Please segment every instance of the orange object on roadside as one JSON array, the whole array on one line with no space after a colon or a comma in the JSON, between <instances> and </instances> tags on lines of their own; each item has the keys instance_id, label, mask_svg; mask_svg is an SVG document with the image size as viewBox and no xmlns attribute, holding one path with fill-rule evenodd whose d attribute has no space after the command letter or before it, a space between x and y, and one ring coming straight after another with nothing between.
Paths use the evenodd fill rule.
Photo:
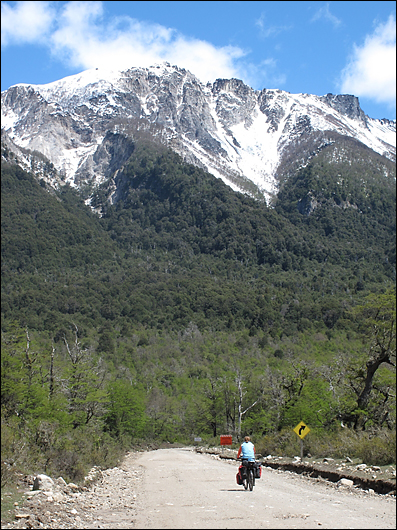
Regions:
<instances>
[{"instance_id":1,"label":"orange object on roadside","mask_svg":"<svg viewBox=\"0 0 397 530\"><path fill-rule=\"evenodd\" d=\"M223 445L232 445L232 436L230 435L221 435L220 438L220 444Z\"/></svg>"}]
</instances>

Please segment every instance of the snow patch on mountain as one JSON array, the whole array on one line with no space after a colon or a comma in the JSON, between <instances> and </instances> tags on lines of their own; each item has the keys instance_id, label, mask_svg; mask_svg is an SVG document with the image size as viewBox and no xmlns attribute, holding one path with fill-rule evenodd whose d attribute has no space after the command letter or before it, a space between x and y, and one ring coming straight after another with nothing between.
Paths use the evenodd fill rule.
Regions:
<instances>
[{"instance_id":1,"label":"snow patch on mountain","mask_svg":"<svg viewBox=\"0 0 397 530\"><path fill-rule=\"evenodd\" d=\"M199 165L222 180L234 189L248 192L250 182L267 198L277 193L279 181L278 171L284 156L292 146L298 154L300 143L315 133L328 131L356 139L383 156L395 161L395 121L375 120L365 116L354 96L328 94L324 96L305 94L292 94L279 90L253 90L238 79L220 80L204 85L191 73L183 69L164 63L148 68L132 68L123 72L111 70L93 69L44 85L18 84L2 93L2 126L16 145L41 152L50 159L71 185L81 186L84 181L94 186L108 177L107 171L112 149L103 145L108 131L133 138L136 131L145 129L172 148L188 161Z\"/></svg>"},{"instance_id":2,"label":"snow patch on mountain","mask_svg":"<svg viewBox=\"0 0 397 530\"><path fill-rule=\"evenodd\" d=\"M90 69L78 74L72 75L48 84L38 85L30 85L22 83L17 86L32 87L36 91L47 101L58 105L64 110L69 111L72 105L77 106L87 103L87 99L97 95L101 95L112 92L120 79L120 71L106 70L102 69Z\"/></svg>"}]
</instances>

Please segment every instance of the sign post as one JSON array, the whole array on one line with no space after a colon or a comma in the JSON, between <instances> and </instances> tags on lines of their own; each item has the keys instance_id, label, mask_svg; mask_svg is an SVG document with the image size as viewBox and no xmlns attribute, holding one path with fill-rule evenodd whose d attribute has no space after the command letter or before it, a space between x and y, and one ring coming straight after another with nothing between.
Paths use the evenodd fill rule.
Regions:
<instances>
[{"instance_id":1,"label":"sign post","mask_svg":"<svg viewBox=\"0 0 397 530\"><path fill-rule=\"evenodd\" d=\"M220 443L222 447L222 452L225 445L232 445L232 436L230 435L221 435L220 438Z\"/></svg>"},{"instance_id":2,"label":"sign post","mask_svg":"<svg viewBox=\"0 0 397 530\"><path fill-rule=\"evenodd\" d=\"M293 430L298 436L300 439L301 453L300 458L301 456L301 460L303 460L303 439L310 431L310 429L302 420Z\"/></svg>"}]
</instances>

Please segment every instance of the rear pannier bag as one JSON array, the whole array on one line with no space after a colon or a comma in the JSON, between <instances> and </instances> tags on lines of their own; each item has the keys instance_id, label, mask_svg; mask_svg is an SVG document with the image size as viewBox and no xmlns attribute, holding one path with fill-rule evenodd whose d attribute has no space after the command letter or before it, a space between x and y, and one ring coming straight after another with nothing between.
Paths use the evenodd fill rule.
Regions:
<instances>
[{"instance_id":1,"label":"rear pannier bag","mask_svg":"<svg viewBox=\"0 0 397 530\"><path fill-rule=\"evenodd\" d=\"M261 464L259 463L255 463L254 474L255 479L260 479L261 477Z\"/></svg>"},{"instance_id":2,"label":"rear pannier bag","mask_svg":"<svg viewBox=\"0 0 397 530\"><path fill-rule=\"evenodd\" d=\"M243 483L242 479L241 478L240 473L239 471L236 475L236 481L238 485L242 485Z\"/></svg>"}]
</instances>

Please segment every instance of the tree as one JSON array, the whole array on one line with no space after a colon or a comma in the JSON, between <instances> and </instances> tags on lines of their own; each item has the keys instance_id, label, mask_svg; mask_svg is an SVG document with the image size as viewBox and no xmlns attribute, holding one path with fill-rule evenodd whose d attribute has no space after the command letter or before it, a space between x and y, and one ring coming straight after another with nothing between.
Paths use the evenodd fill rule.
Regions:
<instances>
[{"instance_id":1,"label":"tree","mask_svg":"<svg viewBox=\"0 0 397 530\"><path fill-rule=\"evenodd\" d=\"M220 382L219 378L215 376L209 375L204 384L201 394L203 401L202 406L207 414L209 426L210 425L213 437L215 437L219 434L219 430L221 423L221 412L222 406Z\"/></svg>"},{"instance_id":2,"label":"tree","mask_svg":"<svg viewBox=\"0 0 397 530\"><path fill-rule=\"evenodd\" d=\"M109 402L108 411L104 417L105 429L117 437L124 435L129 435L132 437L141 437L145 435L146 416L145 413L145 405L143 397L143 391L137 388L128 381L124 380L119 380L112 382L109 386Z\"/></svg>"},{"instance_id":3,"label":"tree","mask_svg":"<svg viewBox=\"0 0 397 530\"><path fill-rule=\"evenodd\" d=\"M350 375L351 385L356 395L356 409L344 415L343 419L357 430L363 430L369 418L381 424L388 420L388 410L384 410L382 418L370 418L368 408L374 390L383 395L383 404L390 403L395 396L391 386L379 385L376 379L377 373L381 366L387 366L394 370L396 365L396 292L394 287L383 294L373 294L367 297L364 304L355 308L354 313L360 320L364 335L369 342L368 355L365 366L361 366L356 373Z\"/></svg>"},{"instance_id":4,"label":"tree","mask_svg":"<svg viewBox=\"0 0 397 530\"><path fill-rule=\"evenodd\" d=\"M78 328L75 324L75 342L70 346L65 336L64 340L70 360L69 368L67 372L66 389L69 405L69 415L71 413L73 428L86 424L95 416L102 415L104 405L107 401L107 395L104 386L106 371L101 359L95 364L91 357L91 352L87 349L83 349L78 338Z\"/></svg>"},{"instance_id":5,"label":"tree","mask_svg":"<svg viewBox=\"0 0 397 530\"><path fill-rule=\"evenodd\" d=\"M25 395L26 393L25 389L26 385L25 378L25 359L24 348L23 344L24 338L22 329L15 325L8 333L1 333L1 407L2 417L8 418L14 416L18 418L23 410L23 404L26 399Z\"/></svg>"},{"instance_id":6,"label":"tree","mask_svg":"<svg viewBox=\"0 0 397 530\"><path fill-rule=\"evenodd\" d=\"M244 390L243 379L239 369L238 368L236 375L236 380L238 400L238 428L237 432L239 441L241 438L241 431L242 419L244 415L258 403L262 400L263 390L262 388L258 398L249 405L243 408L243 402L246 391Z\"/></svg>"}]
</instances>

